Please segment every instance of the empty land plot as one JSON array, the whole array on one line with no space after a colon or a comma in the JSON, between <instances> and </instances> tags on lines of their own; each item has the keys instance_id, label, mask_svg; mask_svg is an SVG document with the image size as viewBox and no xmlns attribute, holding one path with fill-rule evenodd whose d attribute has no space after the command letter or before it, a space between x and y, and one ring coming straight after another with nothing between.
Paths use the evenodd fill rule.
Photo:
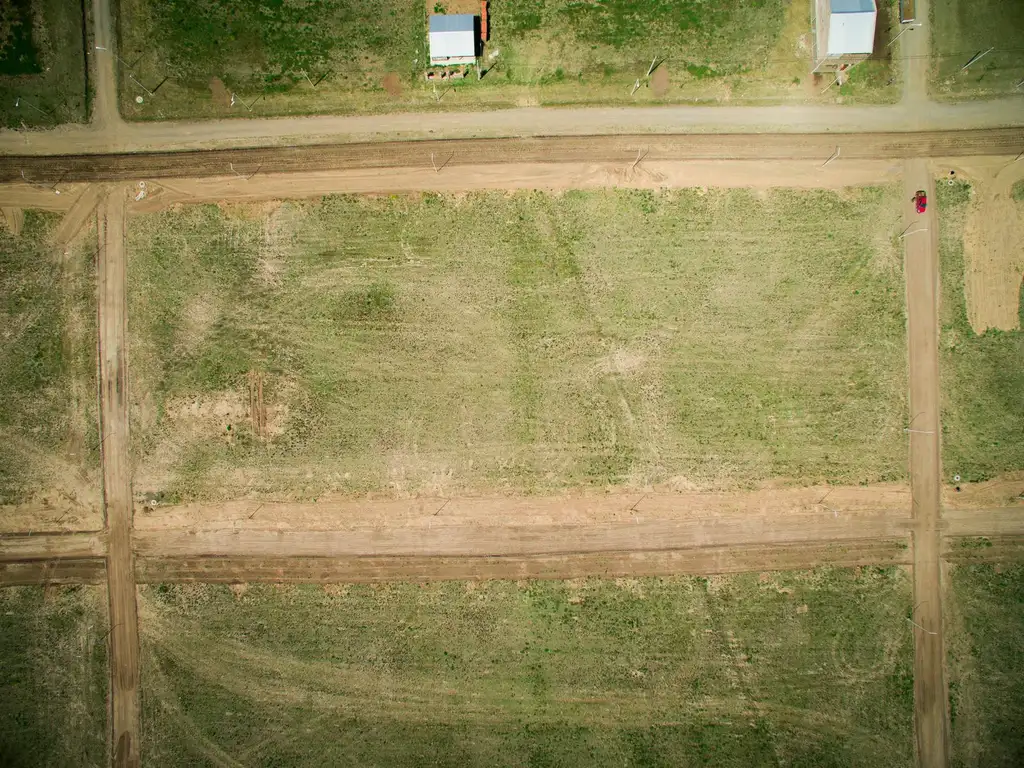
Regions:
<instances>
[{"instance_id":1,"label":"empty land plot","mask_svg":"<svg viewBox=\"0 0 1024 768\"><path fill-rule=\"evenodd\" d=\"M931 0L932 38L932 94L935 98L954 99L1003 96L1021 93L1015 86L1024 78L1024 5L1015 1L997 0ZM992 49L965 71L960 71L974 56Z\"/></svg>"},{"instance_id":2,"label":"empty land plot","mask_svg":"<svg viewBox=\"0 0 1024 768\"><path fill-rule=\"evenodd\" d=\"M0 719L0 763L6 766L109 766L107 743L107 669L105 591L97 587L13 587L0 590Z\"/></svg>"},{"instance_id":3,"label":"empty land plot","mask_svg":"<svg viewBox=\"0 0 1024 768\"><path fill-rule=\"evenodd\" d=\"M464 79L427 82L428 16L435 13L481 13L477 0L387 0L371 3L342 0L312 4L262 4L247 0L121 0L119 32L125 65L122 69L121 109L129 119L154 119L334 112L367 113L407 110L465 110L548 104L618 104L677 102L800 101L891 100L897 96L887 58L856 67L847 86L826 92L811 74L809 3L796 0L690 2L683 0L637 3L627 0L589 3L566 0L492 0L489 5L489 39L480 52L484 78L478 79L474 69ZM645 86L631 94L638 77ZM138 84L126 78L130 69ZM141 88L157 91L151 98Z\"/></svg>"},{"instance_id":4,"label":"empty land plot","mask_svg":"<svg viewBox=\"0 0 1024 768\"><path fill-rule=\"evenodd\" d=\"M326 198L318 202L226 207L197 206L137 217L128 236L136 489L170 501L263 497L310 498L329 492L398 494L541 491L618 485L708 489L756 486L764 481L853 483L901 480L904 476L905 345L903 308L895 187L829 193L719 191L481 194L448 197Z\"/></svg>"},{"instance_id":5,"label":"empty land plot","mask_svg":"<svg viewBox=\"0 0 1024 768\"><path fill-rule=\"evenodd\" d=\"M95 351L96 325L94 264L95 238L85 237L66 247L53 245L50 241L60 221L59 215L29 210L11 215L21 233L13 234L10 225L0 233L0 505L0 509L21 504L52 508L54 518L63 516L63 524L72 525L83 516L99 516L99 459L96 411Z\"/></svg>"},{"instance_id":6,"label":"empty land plot","mask_svg":"<svg viewBox=\"0 0 1024 768\"><path fill-rule=\"evenodd\" d=\"M912 638L905 621L911 607L911 581L902 569L863 569L699 578L411 584L378 586L292 587L185 585L140 588L145 718L142 751L159 765L284 764L435 765L754 765L768 763L819 765L910 765L912 761Z\"/></svg>"},{"instance_id":7,"label":"empty land plot","mask_svg":"<svg viewBox=\"0 0 1024 768\"><path fill-rule=\"evenodd\" d=\"M1002 473L1024 469L1024 356L1024 331L1001 331L993 328L980 335L974 332L968 319L964 290L964 229L971 193L970 185L958 183L952 186L941 184L936 188L940 227L941 321L940 365L942 380L943 467L948 480L958 474L964 482L982 481Z\"/></svg>"},{"instance_id":8,"label":"empty land plot","mask_svg":"<svg viewBox=\"0 0 1024 768\"><path fill-rule=\"evenodd\" d=\"M1024 660L1019 641L1024 625L1024 562L1019 560L998 565L986 564L959 565L952 568L947 632L949 654L953 766L1017 766L1024 757L1024 735L1019 727L1024 715ZM962 547L986 547L990 544L983 539L962 542Z\"/></svg>"},{"instance_id":9,"label":"empty land plot","mask_svg":"<svg viewBox=\"0 0 1024 768\"><path fill-rule=\"evenodd\" d=\"M11 128L45 126L69 122L86 122L89 116L89 98L86 55L84 3L79 0L7 0L0 11L0 125Z\"/></svg>"}]
</instances>

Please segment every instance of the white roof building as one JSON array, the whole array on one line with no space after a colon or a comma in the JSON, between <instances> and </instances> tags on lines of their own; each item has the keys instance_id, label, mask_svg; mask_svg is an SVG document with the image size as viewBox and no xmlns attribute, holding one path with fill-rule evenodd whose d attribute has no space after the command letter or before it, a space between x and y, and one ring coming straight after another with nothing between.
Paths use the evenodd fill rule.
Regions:
<instances>
[{"instance_id":1,"label":"white roof building","mask_svg":"<svg viewBox=\"0 0 1024 768\"><path fill-rule=\"evenodd\" d=\"M476 31L475 16L467 14L455 14L451 15L430 15L429 20L429 36L430 64L441 65L473 63L476 57Z\"/></svg>"},{"instance_id":2,"label":"white roof building","mask_svg":"<svg viewBox=\"0 0 1024 768\"><path fill-rule=\"evenodd\" d=\"M873 52L874 38L877 14L875 0L816 0L816 65L820 66L827 58L852 57L862 58L868 56Z\"/></svg>"}]
</instances>

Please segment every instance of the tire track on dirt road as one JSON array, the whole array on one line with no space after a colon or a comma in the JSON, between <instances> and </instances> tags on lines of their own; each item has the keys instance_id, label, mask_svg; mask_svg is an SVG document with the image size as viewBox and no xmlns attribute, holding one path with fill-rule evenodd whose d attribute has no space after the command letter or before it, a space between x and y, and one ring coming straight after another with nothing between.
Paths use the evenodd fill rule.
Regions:
<instances>
[{"instance_id":1,"label":"tire track on dirt road","mask_svg":"<svg viewBox=\"0 0 1024 768\"><path fill-rule=\"evenodd\" d=\"M916 526L913 533L914 627L915 652L914 657L915 723L918 764L922 766L947 766L949 762L948 694L946 689L942 613L940 517L940 433L938 343L938 224L933 179L925 160L910 160L905 164L904 185L906 198L904 223L905 271L908 326L910 466L913 518ZM916 214L912 200L917 190L925 190L930 202L926 214Z\"/></svg>"},{"instance_id":2,"label":"tire track on dirt road","mask_svg":"<svg viewBox=\"0 0 1024 768\"><path fill-rule=\"evenodd\" d=\"M36 184L89 181L125 181L153 178L180 178L302 171L413 167L433 168L443 163L446 170L460 165L556 162L617 163L627 167L641 155L650 162L688 160L817 160L823 163L840 147L840 159L892 159L978 155L1017 154L1024 146L1024 128L996 128L959 131L929 131L913 133L718 134L559 136L528 138L399 141L314 145L285 147L84 155L0 156L0 182L20 182L27 168Z\"/></svg>"},{"instance_id":3,"label":"tire track on dirt road","mask_svg":"<svg viewBox=\"0 0 1024 768\"><path fill-rule=\"evenodd\" d=\"M98 256L99 360L101 448L105 510L108 538L107 572L109 600L113 762L118 766L137 766L139 762L139 651L135 577L131 537L132 505L128 410L126 268L125 242L126 194L123 188L108 190L100 203L98 221L99 252Z\"/></svg>"}]
</instances>

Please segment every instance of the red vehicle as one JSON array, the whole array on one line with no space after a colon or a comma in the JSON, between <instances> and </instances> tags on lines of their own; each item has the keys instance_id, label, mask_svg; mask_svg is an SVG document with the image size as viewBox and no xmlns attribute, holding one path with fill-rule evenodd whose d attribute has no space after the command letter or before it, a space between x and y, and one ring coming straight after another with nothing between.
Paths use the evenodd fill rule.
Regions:
<instances>
[{"instance_id":1,"label":"red vehicle","mask_svg":"<svg viewBox=\"0 0 1024 768\"><path fill-rule=\"evenodd\" d=\"M925 212L927 207L927 198L925 190L920 190L914 195L913 201L915 204L917 214L921 214Z\"/></svg>"}]
</instances>

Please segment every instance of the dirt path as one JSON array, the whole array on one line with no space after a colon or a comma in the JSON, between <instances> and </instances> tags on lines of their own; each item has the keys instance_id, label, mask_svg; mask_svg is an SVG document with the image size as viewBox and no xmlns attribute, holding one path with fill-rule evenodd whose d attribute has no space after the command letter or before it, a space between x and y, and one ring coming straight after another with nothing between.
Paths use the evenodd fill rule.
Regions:
<instances>
[{"instance_id":1,"label":"dirt path","mask_svg":"<svg viewBox=\"0 0 1024 768\"><path fill-rule=\"evenodd\" d=\"M132 515L128 414L126 268L125 247L125 193L122 187L106 192L99 208L98 225L99 248L98 269L100 417L104 497L109 543L107 566L110 619L110 652L113 747L116 765L133 766L138 764L139 715L139 652L134 562L131 537Z\"/></svg>"},{"instance_id":2,"label":"dirt path","mask_svg":"<svg viewBox=\"0 0 1024 768\"><path fill-rule=\"evenodd\" d=\"M68 245L87 223L94 215L99 201L99 188L95 185L88 185L77 197L74 203L66 212L53 236L54 242L61 245Z\"/></svg>"},{"instance_id":3,"label":"dirt path","mask_svg":"<svg viewBox=\"0 0 1024 768\"><path fill-rule=\"evenodd\" d=\"M930 63L930 37L931 33L930 14L930 0L915 0L915 20L913 28L902 27L905 31L897 43L897 55L902 61L903 90L901 106L915 113L926 115L928 110L928 74Z\"/></svg>"},{"instance_id":4,"label":"dirt path","mask_svg":"<svg viewBox=\"0 0 1024 768\"><path fill-rule=\"evenodd\" d=\"M93 66L92 71L94 78L93 82L92 123L90 127L95 135L108 144L115 141L121 121L118 109L114 27L109 0L92 0L93 39L94 47L90 52Z\"/></svg>"},{"instance_id":5,"label":"dirt path","mask_svg":"<svg viewBox=\"0 0 1024 768\"><path fill-rule=\"evenodd\" d=\"M918 764L922 766L947 766L949 755L948 715L944 665L940 547L940 490L938 328L938 226L933 181L926 161L910 160L905 165L905 272L907 301L910 384L910 458L913 517L916 524L913 536L913 553L915 645L915 717ZM926 215L916 214L911 199L918 189L926 190L930 201Z\"/></svg>"},{"instance_id":6,"label":"dirt path","mask_svg":"<svg viewBox=\"0 0 1024 768\"><path fill-rule=\"evenodd\" d=\"M947 130L926 132L761 134L624 134L612 136L554 136L520 139L475 139L331 144L318 146L127 154L65 155L56 157L0 156L0 182L20 182L27 168L33 183L113 181L231 176L256 178L260 173L397 168L414 168L456 175L462 166L492 165L496 171L504 164L543 163L610 163L624 170L633 166L639 156L642 163L675 162L682 160L803 160L823 164L839 149L841 154L833 161L840 165L849 160L878 160L941 156L1016 155L1024 144L1024 128L993 128L968 131Z\"/></svg>"},{"instance_id":7,"label":"dirt path","mask_svg":"<svg viewBox=\"0 0 1024 768\"><path fill-rule=\"evenodd\" d=\"M642 162L632 169L629 164L569 163L513 163L502 165L465 165L450 173L435 173L430 167L260 174L250 179L228 176L148 182L146 198L129 204L129 213L156 211L178 203L291 199L336 194L380 194L428 191L448 193L488 190L544 189L555 190L619 187L657 189L688 187L838 189L884 183L895 180L903 164L887 160L852 160L841 164L833 163L824 168L816 161L680 161Z\"/></svg>"},{"instance_id":8,"label":"dirt path","mask_svg":"<svg viewBox=\"0 0 1024 768\"><path fill-rule=\"evenodd\" d=\"M151 583L193 581L231 583L247 582L344 583L444 580L605 578L682 575L699 575L813 568L824 565L843 567L908 564L910 559L905 542L894 540L834 542L821 542L773 545L751 545L667 551L583 553L568 555L505 556L501 557L369 556L342 558L292 558L274 557L252 558L142 558L139 562L139 582ZM10 580L29 578L30 573L21 570L10 573ZM0 569L0 584L5 575Z\"/></svg>"}]
</instances>

